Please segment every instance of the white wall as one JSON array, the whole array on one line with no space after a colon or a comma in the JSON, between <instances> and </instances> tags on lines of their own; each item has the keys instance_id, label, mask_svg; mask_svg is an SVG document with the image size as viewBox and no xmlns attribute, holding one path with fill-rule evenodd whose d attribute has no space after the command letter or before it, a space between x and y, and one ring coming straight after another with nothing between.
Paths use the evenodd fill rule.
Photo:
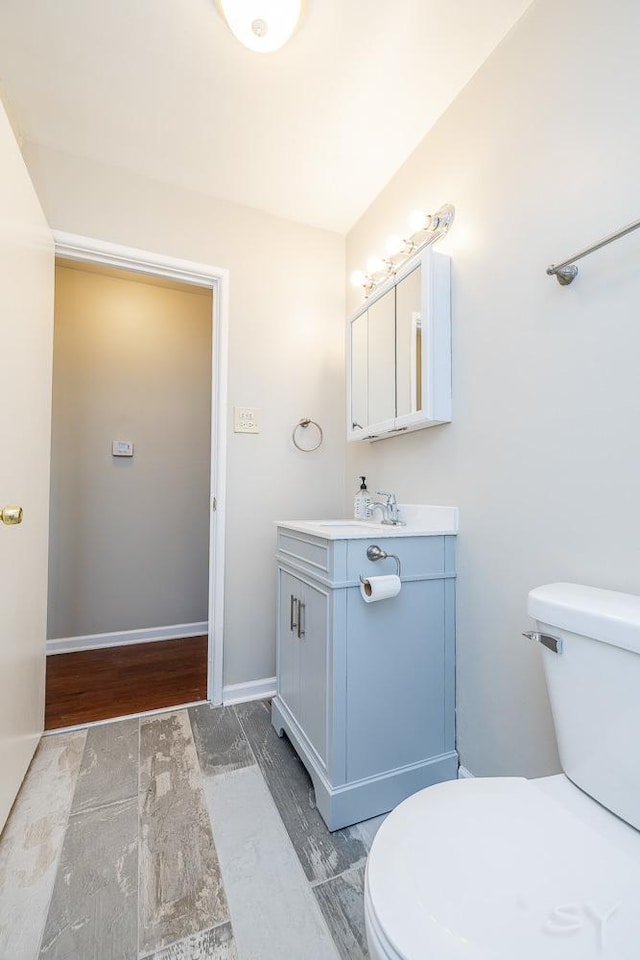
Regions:
<instances>
[{"instance_id":1,"label":"white wall","mask_svg":"<svg viewBox=\"0 0 640 960\"><path fill-rule=\"evenodd\" d=\"M407 213L418 205L431 210L448 200L456 204L457 218L445 248L453 255L454 423L373 444L352 445L347 459L349 501L360 473L368 474L372 489L394 489L401 501L458 504L461 510L458 562L458 731L462 763L477 774L547 774L558 769L554 736L538 650L520 635L527 628L526 597L530 587L564 579L640 594L640 269L640 232L585 260L572 287L562 289L544 268L640 215L640 115L635 102L640 80L637 40L640 33L640 5L636 0L588 1L538 0L490 58L347 237L347 276L373 252L382 252L384 236L402 229ZM349 293L351 310L359 304L357 292Z\"/></svg>"},{"instance_id":2,"label":"white wall","mask_svg":"<svg viewBox=\"0 0 640 960\"><path fill-rule=\"evenodd\" d=\"M224 652L224 682L233 683L273 676L275 669L274 620L275 615L274 518L334 515L344 499L343 315L344 240L338 235L285 221L243 206L231 204L27 143L24 148L27 163L51 227L230 269L230 344L229 403L254 405L261 409L262 431L259 436L235 435L230 422L228 461L226 596ZM325 443L317 453L305 455L292 448L290 438L293 425L304 415L319 420L325 431Z\"/></svg>"}]
</instances>

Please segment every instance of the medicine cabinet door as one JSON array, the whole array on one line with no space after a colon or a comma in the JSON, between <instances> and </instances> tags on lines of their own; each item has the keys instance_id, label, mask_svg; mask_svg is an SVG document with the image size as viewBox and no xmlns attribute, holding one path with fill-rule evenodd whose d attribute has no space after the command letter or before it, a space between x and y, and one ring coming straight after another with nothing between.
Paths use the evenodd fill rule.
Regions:
<instances>
[{"instance_id":1,"label":"medicine cabinet door","mask_svg":"<svg viewBox=\"0 0 640 960\"><path fill-rule=\"evenodd\" d=\"M394 428L396 399L395 348L395 287L371 304L368 310L368 415L369 425L368 434L373 435L386 432Z\"/></svg>"},{"instance_id":2,"label":"medicine cabinet door","mask_svg":"<svg viewBox=\"0 0 640 960\"><path fill-rule=\"evenodd\" d=\"M368 415L368 366L367 362L368 348L367 325L368 321L366 309L359 317L352 321L350 333L351 339L351 387L350 432L354 440L367 428L369 420Z\"/></svg>"},{"instance_id":3,"label":"medicine cabinet door","mask_svg":"<svg viewBox=\"0 0 640 960\"><path fill-rule=\"evenodd\" d=\"M426 374L427 368L422 330L422 270L420 265L401 280L396 287L396 364L397 418L404 417L422 412L424 404L424 388L423 379Z\"/></svg>"}]
</instances>

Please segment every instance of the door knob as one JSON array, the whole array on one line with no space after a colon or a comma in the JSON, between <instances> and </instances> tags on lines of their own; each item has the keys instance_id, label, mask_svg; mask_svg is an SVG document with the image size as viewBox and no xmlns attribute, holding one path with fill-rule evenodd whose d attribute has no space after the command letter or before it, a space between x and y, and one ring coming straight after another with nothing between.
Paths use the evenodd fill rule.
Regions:
<instances>
[{"instance_id":1,"label":"door knob","mask_svg":"<svg viewBox=\"0 0 640 960\"><path fill-rule=\"evenodd\" d=\"M21 523L23 518L23 508L19 506L8 506L0 509L0 520L6 525L16 525Z\"/></svg>"}]
</instances>

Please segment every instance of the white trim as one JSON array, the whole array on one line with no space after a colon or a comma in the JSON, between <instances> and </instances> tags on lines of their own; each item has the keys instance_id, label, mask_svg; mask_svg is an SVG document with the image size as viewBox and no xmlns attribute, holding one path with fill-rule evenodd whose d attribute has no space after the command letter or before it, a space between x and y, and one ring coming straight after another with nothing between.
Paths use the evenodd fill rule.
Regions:
<instances>
[{"instance_id":1,"label":"white trim","mask_svg":"<svg viewBox=\"0 0 640 960\"><path fill-rule=\"evenodd\" d=\"M119 722L124 720L139 719L151 716L170 713L210 702L206 700L198 700L174 705L126 715L113 717L69 726L44 730L43 736L55 735L61 733L73 732L83 730L102 725Z\"/></svg>"},{"instance_id":2,"label":"white trim","mask_svg":"<svg viewBox=\"0 0 640 960\"><path fill-rule=\"evenodd\" d=\"M458 771L458 779L476 778L475 775L471 773L468 769L461 765L460 764Z\"/></svg>"},{"instance_id":3,"label":"white trim","mask_svg":"<svg viewBox=\"0 0 640 960\"><path fill-rule=\"evenodd\" d=\"M46 640L46 649L47 655L55 655L69 652L125 646L133 644L188 638L208 634L208 621L192 623L117 632Z\"/></svg>"},{"instance_id":4,"label":"white trim","mask_svg":"<svg viewBox=\"0 0 640 960\"><path fill-rule=\"evenodd\" d=\"M167 256L154 252L142 250L61 231L54 230L55 256L59 258L111 266L115 268L170 278L182 282L209 287L215 286L212 282L228 275L228 271L205 264Z\"/></svg>"},{"instance_id":5,"label":"white trim","mask_svg":"<svg viewBox=\"0 0 640 960\"><path fill-rule=\"evenodd\" d=\"M209 619L210 623L207 697L216 705L221 705L223 700L224 575L225 567L226 509L228 357L229 299L229 274L225 269L219 280L214 295L214 328L212 340L212 379L211 500L209 548ZM217 506L213 510L214 498Z\"/></svg>"},{"instance_id":6,"label":"white trim","mask_svg":"<svg viewBox=\"0 0 640 960\"><path fill-rule=\"evenodd\" d=\"M207 287L213 289L212 384L212 425L211 462L209 564L209 598L208 697L216 706L223 702L224 559L225 555L227 399L228 361L229 291L229 272L225 269L59 231L53 231L56 256L83 262L105 264L115 267L169 278L183 282ZM215 499L216 511L212 510Z\"/></svg>"},{"instance_id":7,"label":"white trim","mask_svg":"<svg viewBox=\"0 0 640 960\"><path fill-rule=\"evenodd\" d=\"M223 693L223 702L225 706L234 704L263 699L275 696L277 691L277 677L272 677L259 680L255 680L242 683L230 684L224 686Z\"/></svg>"}]
</instances>

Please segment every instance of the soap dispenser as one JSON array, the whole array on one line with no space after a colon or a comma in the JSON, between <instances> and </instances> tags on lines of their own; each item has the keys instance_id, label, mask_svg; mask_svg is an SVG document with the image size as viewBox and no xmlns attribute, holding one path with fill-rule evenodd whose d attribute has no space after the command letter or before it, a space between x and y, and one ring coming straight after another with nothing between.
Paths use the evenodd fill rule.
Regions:
<instances>
[{"instance_id":1,"label":"soap dispenser","mask_svg":"<svg viewBox=\"0 0 640 960\"><path fill-rule=\"evenodd\" d=\"M365 520L367 517L367 512L370 499L366 484L366 477L361 475L361 485L354 498L354 518L358 520Z\"/></svg>"}]
</instances>

